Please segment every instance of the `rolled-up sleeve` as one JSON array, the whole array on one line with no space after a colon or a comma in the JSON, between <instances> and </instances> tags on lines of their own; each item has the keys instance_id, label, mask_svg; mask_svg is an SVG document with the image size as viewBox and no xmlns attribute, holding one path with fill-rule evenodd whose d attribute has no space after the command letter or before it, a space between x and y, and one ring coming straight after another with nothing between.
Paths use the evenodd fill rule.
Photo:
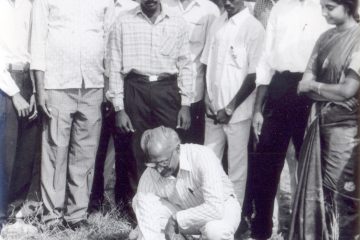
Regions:
<instances>
[{"instance_id":1,"label":"rolled-up sleeve","mask_svg":"<svg viewBox=\"0 0 360 240\"><path fill-rule=\"evenodd\" d=\"M46 67L46 44L48 32L48 23L49 9L47 0L36 0L33 5L32 16L32 23L31 42L30 46L31 56L31 69L45 71Z\"/></svg>"},{"instance_id":2,"label":"rolled-up sleeve","mask_svg":"<svg viewBox=\"0 0 360 240\"><path fill-rule=\"evenodd\" d=\"M190 106L193 99L193 79L194 75L192 66L190 50L189 39L189 33L188 26L184 20L182 26L179 36L179 42L180 46L178 59L177 63L177 67L179 72L178 81L178 85L180 89L181 99L181 104L185 106Z\"/></svg>"},{"instance_id":3,"label":"rolled-up sleeve","mask_svg":"<svg viewBox=\"0 0 360 240\"><path fill-rule=\"evenodd\" d=\"M122 75L121 71L123 67L122 58L122 33L121 20L114 23L111 31L110 31L108 48L109 66L109 91L107 95L110 99L113 104L116 111L124 109L124 102L123 100L124 96L124 92L123 88L124 84L124 79Z\"/></svg>"}]
</instances>

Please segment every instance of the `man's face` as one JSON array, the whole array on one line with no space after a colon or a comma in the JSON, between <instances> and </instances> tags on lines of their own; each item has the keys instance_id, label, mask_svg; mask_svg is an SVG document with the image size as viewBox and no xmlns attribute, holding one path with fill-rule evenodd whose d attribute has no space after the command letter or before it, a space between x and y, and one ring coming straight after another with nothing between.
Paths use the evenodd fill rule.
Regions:
<instances>
[{"instance_id":1,"label":"man's face","mask_svg":"<svg viewBox=\"0 0 360 240\"><path fill-rule=\"evenodd\" d=\"M322 0L320 1L322 9L322 14L325 18L328 23L331 24L336 25L340 25L344 23L349 16L346 10L343 5L338 4L330 0Z\"/></svg>"},{"instance_id":2,"label":"man's face","mask_svg":"<svg viewBox=\"0 0 360 240\"><path fill-rule=\"evenodd\" d=\"M156 11L160 4L160 0L140 0L140 4L143 10L150 12L152 12Z\"/></svg>"},{"instance_id":3,"label":"man's face","mask_svg":"<svg viewBox=\"0 0 360 240\"><path fill-rule=\"evenodd\" d=\"M242 0L223 0L224 7L227 12L229 16L230 17L236 14L241 11L244 7L244 1Z\"/></svg>"},{"instance_id":4,"label":"man's face","mask_svg":"<svg viewBox=\"0 0 360 240\"><path fill-rule=\"evenodd\" d=\"M149 167L156 169L162 177L167 178L171 176L176 176L177 171L179 166L179 149L178 147L173 150L169 151L166 151L156 156L151 157L150 162L145 164L148 168Z\"/></svg>"}]
</instances>

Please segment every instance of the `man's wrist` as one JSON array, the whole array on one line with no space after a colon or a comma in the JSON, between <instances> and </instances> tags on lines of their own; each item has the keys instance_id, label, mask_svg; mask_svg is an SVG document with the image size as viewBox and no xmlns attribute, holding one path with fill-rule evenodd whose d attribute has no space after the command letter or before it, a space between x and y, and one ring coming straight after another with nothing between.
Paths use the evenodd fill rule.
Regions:
<instances>
[{"instance_id":1,"label":"man's wrist","mask_svg":"<svg viewBox=\"0 0 360 240\"><path fill-rule=\"evenodd\" d=\"M11 96L11 99L13 99L19 96L20 94L20 92L17 92Z\"/></svg>"},{"instance_id":2,"label":"man's wrist","mask_svg":"<svg viewBox=\"0 0 360 240\"><path fill-rule=\"evenodd\" d=\"M229 105L225 107L224 110L226 114L226 115L231 116L233 115L234 111L233 107Z\"/></svg>"},{"instance_id":3,"label":"man's wrist","mask_svg":"<svg viewBox=\"0 0 360 240\"><path fill-rule=\"evenodd\" d=\"M124 109L119 106L114 106L115 113L116 111L117 113L123 111Z\"/></svg>"}]
</instances>

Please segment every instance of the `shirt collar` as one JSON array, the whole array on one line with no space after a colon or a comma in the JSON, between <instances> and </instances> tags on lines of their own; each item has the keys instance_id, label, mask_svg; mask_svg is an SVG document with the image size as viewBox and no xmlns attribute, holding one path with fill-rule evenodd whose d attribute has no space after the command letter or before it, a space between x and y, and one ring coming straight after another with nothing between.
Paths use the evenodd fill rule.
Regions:
<instances>
[{"instance_id":1,"label":"shirt collar","mask_svg":"<svg viewBox=\"0 0 360 240\"><path fill-rule=\"evenodd\" d=\"M170 15L168 10L165 5L161 4L161 10L160 15L159 15L157 20L155 21L158 22L162 19L166 17L166 16L169 17ZM147 18L147 17L142 11L140 3L135 9L135 13L136 15L140 14Z\"/></svg>"},{"instance_id":2,"label":"shirt collar","mask_svg":"<svg viewBox=\"0 0 360 240\"><path fill-rule=\"evenodd\" d=\"M179 164L179 170L187 171L190 172L191 170L191 168L187 154L186 149L183 145L180 145L180 149Z\"/></svg>"},{"instance_id":3,"label":"shirt collar","mask_svg":"<svg viewBox=\"0 0 360 240\"><path fill-rule=\"evenodd\" d=\"M239 25L243 20L244 19L249 15L250 15L249 9L246 7L238 13L233 16L229 19L228 19L227 12L225 12L226 16L226 18L224 19L228 20L233 23L236 25Z\"/></svg>"}]
</instances>

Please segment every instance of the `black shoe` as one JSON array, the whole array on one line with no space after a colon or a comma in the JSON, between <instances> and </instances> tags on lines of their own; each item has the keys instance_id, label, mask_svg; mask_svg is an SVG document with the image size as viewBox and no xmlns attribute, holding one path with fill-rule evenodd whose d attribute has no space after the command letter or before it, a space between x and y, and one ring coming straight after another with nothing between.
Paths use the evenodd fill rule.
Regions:
<instances>
[{"instance_id":1,"label":"black shoe","mask_svg":"<svg viewBox=\"0 0 360 240\"><path fill-rule=\"evenodd\" d=\"M77 229L83 228L87 229L90 228L90 225L88 221L84 219L74 223L70 222L67 222L67 227L74 231L79 230Z\"/></svg>"}]
</instances>

